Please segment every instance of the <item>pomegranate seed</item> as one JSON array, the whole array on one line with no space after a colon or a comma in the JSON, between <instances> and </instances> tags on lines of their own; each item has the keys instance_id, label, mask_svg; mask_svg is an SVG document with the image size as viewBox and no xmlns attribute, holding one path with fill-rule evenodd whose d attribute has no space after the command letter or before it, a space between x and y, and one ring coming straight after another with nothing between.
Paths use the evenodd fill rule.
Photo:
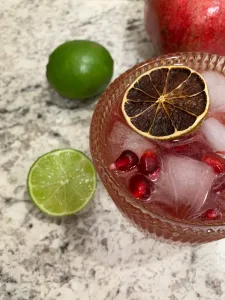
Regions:
<instances>
[{"instance_id":1,"label":"pomegranate seed","mask_svg":"<svg viewBox=\"0 0 225 300\"><path fill-rule=\"evenodd\" d=\"M144 176L145 175L140 174L136 174L130 178L129 187L130 190L133 195L136 199L139 199L146 200L150 198L151 192L153 187L153 183Z\"/></svg>"},{"instance_id":2,"label":"pomegranate seed","mask_svg":"<svg viewBox=\"0 0 225 300\"><path fill-rule=\"evenodd\" d=\"M149 150L145 152L144 153L141 157L138 167L139 171L143 174L145 175L149 175L151 174L155 180L158 175L160 170L160 162L157 154L154 152L150 150Z\"/></svg>"},{"instance_id":3,"label":"pomegranate seed","mask_svg":"<svg viewBox=\"0 0 225 300\"><path fill-rule=\"evenodd\" d=\"M197 141L194 142L182 145L178 145L170 149L170 151L174 153L181 154L191 157L198 160L201 160L202 156L206 153L211 151L211 150L208 146L201 142Z\"/></svg>"},{"instance_id":4,"label":"pomegranate seed","mask_svg":"<svg viewBox=\"0 0 225 300\"><path fill-rule=\"evenodd\" d=\"M207 153L202 157L202 161L208 165L212 167L215 173L220 174L225 172L225 159L218 155L219 154L213 153Z\"/></svg>"},{"instance_id":5,"label":"pomegranate seed","mask_svg":"<svg viewBox=\"0 0 225 300\"><path fill-rule=\"evenodd\" d=\"M116 160L115 162L111 164L109 168L112 170L125 171L129 171L136 167L137 163L138 165L139 160L138 156L133 152L129 150L126 150L121 153L121 154Z\"/></svg>"},{"instance_id":6,"label":"pomegranate seed","mask_svg":"<svg viewBox=\"0 0 225 300\"><path fill-rule=\"evenodd\" d=\"M222 215L220 211L217 209L209 209L201 215L202 220L216 220L220 219Z\"/></svg>"}]
</instances>

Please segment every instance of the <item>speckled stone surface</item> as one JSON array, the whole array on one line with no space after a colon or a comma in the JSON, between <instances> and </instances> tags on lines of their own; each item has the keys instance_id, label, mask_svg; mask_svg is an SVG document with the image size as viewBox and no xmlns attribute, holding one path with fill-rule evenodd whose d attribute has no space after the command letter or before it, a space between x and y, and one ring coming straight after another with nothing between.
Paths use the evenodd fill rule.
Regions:
<instances>
[{"instance_id":1,"label":"speckled stone surface","mask_svg":"<svg viewBox=\"0 0 225 300\"><path fill-rule=\"evenodd\" d=\"M0 300L9 300L130 300L214 300L225 299L225 240L197 247L184 247L165 244L146 237L130 225L119 213L100 182L94 199L90 206L80 215L62 219L48 218L37 210L31 202L26 192L26 176L32 162L43 153L59 147L72 147L77 148L89 155L88 140L90 120L97 100L83 103L66 101L54 94L47 84L45 77L45 69L48 55L57 45L66 40L82 38L95 40L105 45L110 51L115 60L115 77L136 63L153 55L144 31L143 18L143 1L129 0L10 0L0 2L0 40L1 44L0 59L0 228Z\"/></svg>"}]
</instances>

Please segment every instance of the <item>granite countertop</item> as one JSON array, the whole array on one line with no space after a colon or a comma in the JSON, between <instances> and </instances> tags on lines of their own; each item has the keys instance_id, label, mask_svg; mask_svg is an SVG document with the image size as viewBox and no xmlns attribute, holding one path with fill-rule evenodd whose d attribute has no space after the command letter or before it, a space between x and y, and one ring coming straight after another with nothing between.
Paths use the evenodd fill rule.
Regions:
<instances>
[{"instance_id":1,"label":"granite countertop","mask_svg":"<svg viewBox=\"0 0 225 300\"><path fill-rule=\"evenodd\" d=\"M45 70L48 54L58 45L66 40L75 39L90 39L100 42L108 48L115 60L115 69L114 78L136 63L152 55L152 51L145 35L143 21L143 0L11 0L2 2L0 10L1 45L0 58L1 81L0 86L0 264L0 300L130 300L197 300L201 299L210 300L225 299L225 240L197 247L169 245L146 237L135 229L121 216L100 182L92 204L81 215L60 219L49 218L38 211L30 201L26 191L26 177L30 166L37 157L50 150L62 147L74 147L90 155L88 145L89 125L96 101L76 102L64 101L50 90L45 79Z\"/></svg>"}]
</instances>

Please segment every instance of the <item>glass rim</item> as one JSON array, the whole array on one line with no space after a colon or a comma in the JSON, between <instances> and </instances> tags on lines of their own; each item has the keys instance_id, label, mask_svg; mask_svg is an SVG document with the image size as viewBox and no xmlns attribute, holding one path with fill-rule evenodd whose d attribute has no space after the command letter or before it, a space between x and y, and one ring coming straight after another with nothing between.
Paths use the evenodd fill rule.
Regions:
<instances>
[{"instance_id":1,"label":"glass rim","mask_svg":"<svg viewBox=\"0 0 225 300\"><path fill-rule=\"evenodd\" d=\"M96 140L104 144L104 134L102 134L104 124L100 124L100 118L105 116L101 111L102 107L107 108L112 107L113 102L112 97L115 101L115 94L119 94L125 91L135 78L143 73L157 66L178 65L186 65L190 67L192 66L196 68L194 69L201 68L203 65L205 70L216 71L222 73L225 77L225 57L219 55L199 52L178 52L151 58L137 64L123 73L111 83L102 95L95 108L92 118L90 129L90 148L92 157L99 176L108 191L106 179L110 185L110 188L116 191L120 200L118 201L124 201L128 204L139 210L146 215L149 215L151 218L160 220L164 223L168 223L171 225L188 228L187 227L198 230L201 229L208 232L219 231L225 232L225 223L221 223L218 221L208 222L203 224L199 222L186 220L181 220L165 217L147 209L134 200L127 190L119 184L115 177L111 173L106 163L102 157L102 153L96 152ZM145 69L140 73L140 69ZM100 138L96 135L101 135Z\"/></svg>"}]
</instances>

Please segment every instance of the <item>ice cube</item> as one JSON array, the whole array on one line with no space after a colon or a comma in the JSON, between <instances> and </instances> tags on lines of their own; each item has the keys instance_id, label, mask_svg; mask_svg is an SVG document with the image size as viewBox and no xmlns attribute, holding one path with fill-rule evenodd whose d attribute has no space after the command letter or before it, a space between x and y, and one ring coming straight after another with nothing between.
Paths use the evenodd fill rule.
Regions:
<instances>
[{"instance_id":1,"label":"ice cube","mask_svg":"<svg viewBox=\"0 0 225 300\"><path fill-rule=\"evenodd\" d=\"M210 71L205 71L207 72L203 72L202 75L206 82L208 87L210 98L210 110L212 111L220 109L221 106L225 106L225 77L222 75L216 72Z\"/></svg>"},{"instance_id":2,"label":"ice cube","mask_svg":"<svg viewBox=\"0 0 225 300\"><path fill-rule=\"evenodd\" d=\"M212 148L213 150L218 151L225 151L225 126L220 123L219 121L214 118L210 118L206 120L203 123L201 128L204 136L208 143Z\"/></svg>"},{"instance_id":3,"label":"ice cube","mask_svg":"<svg viewBox=\"0 0 225 300\"><path fill-rule=\"evenodd\" d=\"M110 144L113 146L113 156L117 157L117 156L121 154L122 151L126 150L130 150L134 152L140 157L146 149L155 149L156 147L154 143L135 132L133 129L122 123L118 121L114 124L114 125L110 134L109 139Z\"/></svg>"},{"instance_id":4,"label":"ice cube","mask_svg":"<svg viewBox=\"0 0 225 300\"><path fill-rule=\"evenodd\" d=\"M225 175L223 175L218 177L214 180L214 181L212 185L207 198L205 204L202 209L202 211L205 211L209 209L218 209L218 207L221 211L225 212Z\"/></svg>"},{"instance_id":5,"label":"ice cube","mask_svg":"<svg viewBox=\"0 0 225 300\"><path fill-rule=\"evenodd\" d=\"M179 156L170 155L166 155L163 160L163 166L162 171L158 180L157 188L161 193L162 196L161 199L165 199L165 204L168 205L174 209L176 215L181 218L190 218L196 216L201 207L203 206L207 197L208 192L214 179L215 179L215 175L210 167L203 163L198 161L191 158Z\"/></svg>"}]
</instances>

